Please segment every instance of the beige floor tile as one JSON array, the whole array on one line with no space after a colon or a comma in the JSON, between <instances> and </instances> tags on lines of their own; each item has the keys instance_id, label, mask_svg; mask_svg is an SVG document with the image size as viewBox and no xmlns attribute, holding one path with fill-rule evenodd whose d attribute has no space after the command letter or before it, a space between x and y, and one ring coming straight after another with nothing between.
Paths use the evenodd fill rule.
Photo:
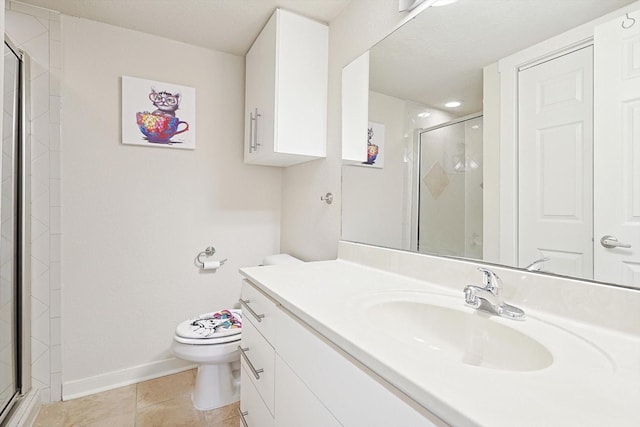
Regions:
<instances>
[{"instance_id":1,"label":"beige floor tile","mask_svg":"<svg viewBox=\"0 0 640 427\"><path fill-rule=\"evenodd\" d=\"M237 427L242 424L240 424L240 420L239 415L235 417L229 418L225 420L211 423L207 423L207 427Z\"/></svg>"},{"instance_id":2,"label":"beige floor tile","mask_svg":"<svg viewBox=\"0 0 640 427\"><path fill-rule=\"evenodd\" d=\"M136 401L136 386L132 385L88 396L68 401L63 403L65 415L64 427L71 426L80 426L84 427L101 422L117 415L134 413Z\"/></svg>"},{"instance_id":3,"label":"beige floor tile","mask_svg":"<svg viewBox=\"0 0 640 427\"><path fill-rule=\"evenodd\" d=\"M179 373L142 382L137 385L137 409L163 402L176 398L181 398L185 396L190 396L195 384L195 370L190 370Z\"/></svg>"},{"instance_id":4,"label":"beige floor tile","mask_svg":"<svg viewBox=\"0 0 640 427\"><path fill-rule=\"evenodd\" d=\"M229 419L238 417L239 402L238 402L212 410L204 411L204 416L208 426L218 426L218 423L221 423Z\"/></svg>"},{"instance_id":5,"label":"beige floor tile","mask_svg":"<svg viewBox=\"0 0 640 427\"><path fill-rule=\"evenodd\" d=\"M135 423L136 413L134 412L127 413L110 416L92 423L81 426L85 427L135 427Z\"/></svg>"},{"instance_id":6,"label":"beige floor tile","mask_svg":"<svg viewBox=\"0 0 640 427\"><path fill-rule=\"evenodd\" d=\"M63 403L61 402L55 402L57 403L48 404L41 407L34 423L33 427L62 427L64 424L64 417L65 419Z\"/></svg>"},{"instance_id":7,"label":"beige floor tile","mask_svg":"<svg viewBox=\"0 0 640 427\"><path fill-rule=\"evenodd\" d=\"M173 399L160 403L143 407L137 411L135 423L136 427L202 427L206 426L204 415L202 412L195 409L189 396L182 397Z\"/></svg>"}]
</instances>

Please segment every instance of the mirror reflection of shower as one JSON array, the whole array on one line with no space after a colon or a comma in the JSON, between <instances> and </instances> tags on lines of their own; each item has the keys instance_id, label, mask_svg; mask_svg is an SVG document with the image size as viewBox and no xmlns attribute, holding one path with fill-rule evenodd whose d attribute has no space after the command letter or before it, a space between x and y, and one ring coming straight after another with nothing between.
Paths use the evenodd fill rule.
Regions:
<instances>
[{"instance_id":1,"label":"mirror reflection of shower","mask_svg":"<svg viewBox=\"0 0 640 427\"><path fill-rule=\"evenodd\" d=\"M417 219L414 232L417 236L417 251L424 253L436 253L478 259L482 259L483 251L483 177L482 161L483 147L482 114L476 114L420 131L418 137L419 154L416 167L418 182Z\"/></svg>"}]
</instances>

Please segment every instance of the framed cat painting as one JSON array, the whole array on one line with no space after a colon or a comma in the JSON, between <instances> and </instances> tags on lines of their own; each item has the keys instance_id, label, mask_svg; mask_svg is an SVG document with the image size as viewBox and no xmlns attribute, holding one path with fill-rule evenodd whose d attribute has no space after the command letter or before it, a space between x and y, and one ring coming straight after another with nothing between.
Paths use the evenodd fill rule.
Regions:
<instances>
[{"instance_id":1,"label":"framed cat painting","mask_svg":"<svg viewBox=\"0 0 640 427\"><path fill-rule=\"evenodd\" d=\"M127 144L166 148L195 149L196 122L195 109L195 88L168 83L126 76L122 76L122 143Z\"/></svg>"}]
</instances>

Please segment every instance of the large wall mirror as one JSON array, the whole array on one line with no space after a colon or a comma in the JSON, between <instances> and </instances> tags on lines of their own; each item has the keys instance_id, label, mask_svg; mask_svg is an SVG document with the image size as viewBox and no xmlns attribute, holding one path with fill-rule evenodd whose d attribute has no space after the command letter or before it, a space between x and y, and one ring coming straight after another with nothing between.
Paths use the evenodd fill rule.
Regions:
<instances>
[{"instance_id":1,"label":"large wall mirror","mask_svg":"<svg viewBox=\"0 0 640 427\"><path fill-rule=\"evenodd\" d=\"M640 76L634 65L640 63L640 2L627 0L514 0L442 0L418 14L369 50L368 133L362 140L363 160L342 165L342 240L438 255L480 260L490 263L640 289L640 135L640 106ZM618 148L612 148L612 139L621 140Z\"/></svg>"}]
</instances>

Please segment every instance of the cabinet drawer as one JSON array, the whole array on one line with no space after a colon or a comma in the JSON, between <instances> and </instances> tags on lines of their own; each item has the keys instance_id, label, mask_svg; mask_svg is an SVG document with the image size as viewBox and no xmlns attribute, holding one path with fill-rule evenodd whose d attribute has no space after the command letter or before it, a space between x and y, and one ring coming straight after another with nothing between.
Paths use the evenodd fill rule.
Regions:
<instances>
[{"instance_id":1,"label":"cabinet drawer","mask_svg":"<svg viewBox=\"0 0 640 427\"><path fill-rule=\"evenodd\" d=\"M274 400L275 352L273 348L258 331L252 322L244 322L241 341L242 355L241 361L243 369L242 374L243 378L248 377L250 381L257 390L272 415L274 411Z\"/></svg>"},{"instance_id":2,"label":"cabinet drawer","mask_svg":"<svg viewBox=\"0 0 640 427\"><path fill-rule=\"evenodd\" d=\"M264 337L268 342L273 342L273 336L276 307L272 301L252 285L248 280L244 280L242 286L240 302L242 306L243 314L243 321L249 320Z\"/></svg>"},{"instance_id":3,"label":"cabinet drawer","mask_svg":"<svg viewBox=\"0 0 640 427\"><path fill-rule=\"evenodd\" d=\"M258 392L249 378L253 375L242 366L241 371L241 401L240 406L243 417L247 427L274 427L274 420L261 398ZM244 427L242 423L239 426Z\"/></svg>"}]
</instances>

